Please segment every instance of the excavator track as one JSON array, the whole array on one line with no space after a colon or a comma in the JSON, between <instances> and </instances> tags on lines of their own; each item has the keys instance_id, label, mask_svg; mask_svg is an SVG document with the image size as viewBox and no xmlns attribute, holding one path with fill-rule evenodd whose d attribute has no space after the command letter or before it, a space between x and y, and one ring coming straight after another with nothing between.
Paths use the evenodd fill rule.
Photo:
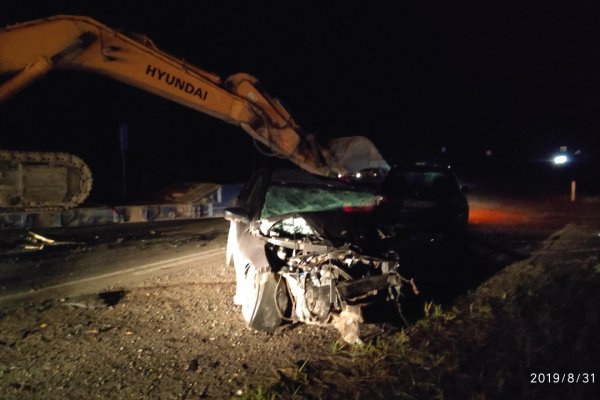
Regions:
<instances>
[{"instance_id":1,"label":"excavator track","mask_svg":"<svg viewBox=\"0 0 600 400\"><path fill-rule=\"evenodd\" d=\"M26 211L61 210L75 207L83 202L90 193L92 186L92 174L88 166L78 157L67 153L41 152L27 152L0 150L0 209L7 211Z\"/></svg>"}]
</instances>

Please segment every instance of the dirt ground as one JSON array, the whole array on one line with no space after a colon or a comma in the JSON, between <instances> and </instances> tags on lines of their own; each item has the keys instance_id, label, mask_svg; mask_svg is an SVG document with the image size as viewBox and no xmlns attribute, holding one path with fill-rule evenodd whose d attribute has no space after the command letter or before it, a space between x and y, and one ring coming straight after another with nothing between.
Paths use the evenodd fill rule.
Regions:
<instances>
[{"instance_id":1,"label":"dirt ground","mask_svg":"<svg viewBox=\"0 0 600 400\"><path fill-rule=\"evenodd\" d=\"M273 382L284 371L297 368L297 363L315 353L329 352L338 341L338 333L332 328L288 324L271 334L250 331L245 326L238 308L231 303L235 288L233 271L224 264L221 253L214 261L116 288L106 288L102 298L97 293L32 302L0 311L0 399L156 398L160 399L193 398L229 398L243 393L258 382ZM87 260L107 257L109 253L103 244L84 251ZM149 252L169 245L163 240L143 243L144 252ZM362 331L372 335L385 331L386 325L370 325ZM209 239L212 247L225 244L223 229L217 236ZM200 237L188 244L193 247L206 245Z\"/></svg>"},{"instance_id":2,"label":"dirt ground","mask_svg":"<svg viewBox=\"0 0 600 400\"><path fill-rule=\"evenodd\" d=\"M10 305L0 305L0 399L90 399L150 398L163 399L229 398L257 394L257 387L268 388L301 370L305 362L317 356L335 353L342 346L336 329L296 324L284 325L271 334L250 331L245 326L239 310L232 302L235 287L233 270L225 266L223 249L228 225L220 219L204 230L149 227L142 237L135 232L122 236L78 232L87 244L76 246L63 253L60 249L26 257L5 253L0 262L0 267L9 272L29 267L33 276L23 280L31 294L42 292L33 273L44 273L50 280L58 270L72 278L87 278L78 275L83 267L92 273L103 265L121 264L125 268L143 260L154 260L168 253L182 258L194 252L213 251L213 257L146 275L130 274L129 278L108 284L106 280L71 293L28 297ZM537 248L549 232L572 218L550 219L544 213L531 220L517 214L514 221L506 216L506 207L502 207L503 215L481 211L473 228L479 240L475 243L487 258L476 254L469 262L488 276L498 271L521 253ZM399 327L385 322L362 325L362 336L366 341L398 332ZM9 277L3 291L16 288L15 277ZM481 267L488 258L495 260L485 272ZM55 239L68 240L72 239L56 231ZM447 279L457 279L453 271L447 270ZM595 205L593 212L578 215L598 216ZM494 222L493 218L507 222L510 227Z\"/></svg>"}]
</instances>

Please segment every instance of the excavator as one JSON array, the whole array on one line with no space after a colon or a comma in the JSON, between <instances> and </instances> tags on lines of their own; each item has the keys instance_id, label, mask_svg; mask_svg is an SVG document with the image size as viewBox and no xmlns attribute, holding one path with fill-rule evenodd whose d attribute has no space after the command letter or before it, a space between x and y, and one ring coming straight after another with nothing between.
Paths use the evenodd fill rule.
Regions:
<instances>
[{"instance_id":1,"label":"excavator","mask_svg":"<svg viewBox=\"0 0 600 400\"><path fill-rule=\"evenodd\" d=\"M349 141L343 138L334 145L326 147L319 145L312 134L305 134L280 102L263 91L259 82L255 77L245 73L234 74L224 79L159 50L147 36L125 34L87 17L61 15L13 25L0 31L0 75L8 76L0 86L0 102L4 102L53 69L82 70L103 75L152 93L240 127L252 137L279 155L288 159L310 173L323 176L340 176L348 172L339 160L348 159L334 152L348 147ZM63 153L14 152L0 149L0 209L34 209L71 208L82 202L91 190L91 173L83 161L74 156ZM366 138L360 137L368 148L375 148Z\"/></svg>"},{"instance_id":2,"label":"excavator","mask_svg":"<svg viewBox=\"0 0 600 400\"><path fill-rule=\"evenodd\" d=\"M245 73L238 73L223 79L159 50L147 36L123 34L85 16L56 16L10 26L0 31L0 74L9 76L0 86L0 102L4 102L52 69L81 70L101 74L152 93L240 127L254 139L311 174L345 179L358 171L387 165L375 147L367 138L359 136L333 139L325 146L319 145L312 135L305 134L280 102L263 91L257 79ZM232 259L227 255L228 262L235 264L238 298L248 325L254 329L271 330L282 320L279 297L288 296L280 291L275 271L271 269L269 256L259 248L280 249L275 256L279 271L288 271L287 267L281 268L284 256L294 274L282 276L292 290L289 298L296 306L296 318L304 322L320 324L339 317L337 325L347 342L358 342L359 307L346 306L346 300L360 299L381 289L393 292L401 286L401 277L397 272L398 260L357 254L349 242L340 247L325 239L325 235L293 230L293 240L283 240L289 232L282 231L280 237L255 236L256 232L232 219L227 250L236 256ZM86 196L91 183L91 175L81 160L56 153L22 153L3 151L0 155L0 208L70 207ZM339 285L349 299L333 294L337 280L346 281ZM313 317L314 309L325 310L317 321ZM61 195L74 188L71 197ZM352 269L352 274L343 271L344 266ZM304 239L295 240L297 235L306 235ZM333 186L328 179L327 191ZM35 191L33 181L40 183Z\"/></svg>"}]
</instances>

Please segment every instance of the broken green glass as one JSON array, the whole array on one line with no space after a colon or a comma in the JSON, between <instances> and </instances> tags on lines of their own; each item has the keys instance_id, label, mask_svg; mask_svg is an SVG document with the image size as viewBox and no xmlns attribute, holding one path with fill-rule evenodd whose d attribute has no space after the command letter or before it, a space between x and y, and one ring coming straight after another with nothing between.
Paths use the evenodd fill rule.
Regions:
<instances>
[{"instance_id":1,"label":"broken green glass","mask_svg":"<svg viewBox=\"0 0 600 400\"><path fill-rule=\"evenodd\" d=\"M261 211L261 219L269 218L273 216L299 212L329 211L346 207L363 207L374 206L376 203L376 197L372 193L364 191L344 190L334 190L330 188L306 187L271 186L267 192L264 205Z\"/></svg>"}]
</instances>

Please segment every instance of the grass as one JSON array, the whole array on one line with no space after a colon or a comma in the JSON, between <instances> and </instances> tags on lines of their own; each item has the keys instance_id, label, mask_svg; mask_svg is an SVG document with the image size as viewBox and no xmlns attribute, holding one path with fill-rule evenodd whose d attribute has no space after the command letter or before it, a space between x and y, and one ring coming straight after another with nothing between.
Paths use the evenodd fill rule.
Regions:
<instances>
[{"instance_id":1,"label":"grass","mask_svg":"<svg viewBox=\"0 0 600 400\"><path fill-rule=\"evenodd\" d=\"M597 361L600 357L600 341L596 340L600 327L600 269L593 257L587 260L531 259L508 267L486 282L474 292L459 299L452 308L445 310L437 304L427 303L424 310L425 317L410 328L392 336L382 337L361 346L344 346L337 341L331 345L331 354L314 357L309 363L304 362L295 375L287 374L268 390L276 394L277 398L383 398L418 399L466 399L481 400L511 398L554 399L576 399L593 398L592 391L598 390L598 385L536 385L530 383L530 373L585 372L599 374Z\"/></svg>"}]
</instances>

